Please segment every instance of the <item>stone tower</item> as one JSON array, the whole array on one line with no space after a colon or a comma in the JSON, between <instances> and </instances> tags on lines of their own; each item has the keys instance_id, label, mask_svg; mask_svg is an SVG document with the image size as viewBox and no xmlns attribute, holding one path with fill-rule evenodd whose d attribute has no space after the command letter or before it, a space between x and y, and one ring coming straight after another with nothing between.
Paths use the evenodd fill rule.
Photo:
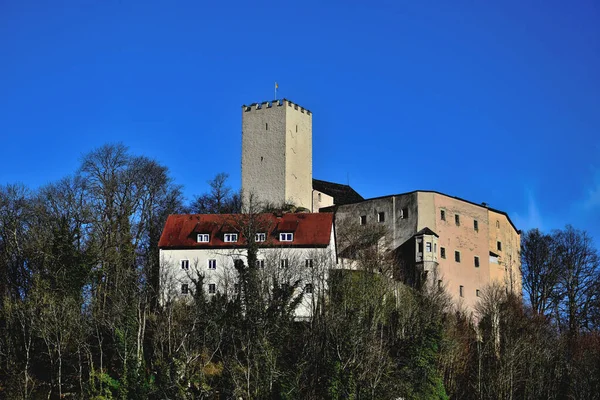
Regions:
<instances>
[{"instance_id":1,"label":"stone tower","mask_svg":"<svg viewBox=\"0 0 600 400\"><path fill-rule=\"evenodd\" d=\"M253 195L253 200L272 203L278 205L285 203L292 203L297 206L312 210L312 112L288 100L284 99L270 102L257 103L242 107L242 189L244 206L248 204L249 195Z\"/></svg>"}]
</instances>

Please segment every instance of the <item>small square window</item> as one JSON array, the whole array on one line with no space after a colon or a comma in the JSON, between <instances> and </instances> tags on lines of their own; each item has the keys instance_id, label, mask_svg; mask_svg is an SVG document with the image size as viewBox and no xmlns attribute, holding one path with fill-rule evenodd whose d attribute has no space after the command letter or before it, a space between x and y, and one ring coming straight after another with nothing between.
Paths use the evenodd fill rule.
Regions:
<instances>
[{"instance_id":1,"label":"small square window","mask_svg":"<svg viewBox=\"0 0 600 400\"><path fill-rule=\"evenodd\" d=\"M365 215L361 216L360 217L360 225L366 225L367 221L367 216Z\"/></svg>"},{"instance_id":2,"label":"small square window","mask_svg":"<svg viewBox=\"0 0 600 400\"><path fill-rule=\"evenodd\" d=\"M183 294L187 294L189 293L189 289L188 284L182 284L181 289L181 293Z\"/></svg>"},{"instance_id":3,"label":"small square window","mask_svg":"<svg viewBox=\"0 0 600 400\"><path fill-rule=\"evenodd\" d=\"M455 251L455 261L459 263L460 263L460 253L459 251Z\"/></svg>"},{"instance_id":4,"label":"small square window","mask_svg":"<svg viewBox=\"0 0 600 400\"><path fill-rule=\"evenodd\" d=\"M455 214L455 222L456 226L460 226L460 216L459 214Z\"/></svg>"},{"instance_id":5,"label":"small square window","mask_svg":"<svg viewBox=\"0 0 600 400\"><path fill-rule=\"evenodd\" d=\"M474 265L476 268L480 267L480 263L479 258L478 256L474 256Z\"/></svg>"},{"instance_id":6,"label":"small square window","mask_svg":"<svg viewBox=\"0 0 600 400\"><path fill-rule=\"evenodd\" d=\"M409 217L409 213L408 208L404 208L400 210L400 218L403 219L407 219Z\"/></svg>"},{"instance_id":7,"label":"small square window","mask_svg":"<svg viewBox=\"0 0 600 400\"><path fill-rule=\"evenodd\" d=\"M446 257L446 252L444 247L440 247L440 254L441 258L445 259Z\"/></svg>"},{"instance_id":8,"label":"small square window","mask_svg":"<svg viewBox=\"0 0 600 400\"><path fill-rule=\"evenodd\" d=\"M313 260L311 259L307 259L306 258L305 263L306 268L313 268Z\"/></svg>"},{"instance_id":9,"label":"small square window","mask_svg":"<svg viewBox=\"0 0 600 400\"><path fill-rule=\"evenodd\" d=\"M215 270L217 266L217 260L215 259L209 259L208 262L208 269L210 269Z\"/></svg>"},{"instance_id":10,"label":"small square window","mask_svg":"<svg viewBox=\"0 0 600 400\"><path fill-rule=\"evenodd\" d=\"M464 297L464 286L460 285L459 289L459 293L460 297Z\"/></svg>"},{"instance_id":11,"label":"small square window","mask_svg":"<svg viewBox=\"0 0 600 400\"><path fill-rule=\"evenodd\" d=\"M266 241L266 233L256 233L255 236L255 242L262 242Z\"/></svg>"},{"instance_id":12,"label":"small square window","mask_svg":"<svg viewBox=\"0 0 600 400\"><path fill-rule=\"evenodd\" d=\"M266 261L262 259L258 259L257 261L256 259L256 267L259 268L264 268L265 262Z\"/></svg>"},{"instance_id":13,"label":"small square window","mask_svg":"<svg viewBox=\"0 0 600 400\"><path fill-rule=\"evenodd\" d=\"M430 242L426 242L426 252L430 253L432 250L432 243Z\"/></svg>"},{"instance_id":14,"label":"small square window","mask_svg":"<svg viewBox=\"0 0 600 400\"><path fill-rule=\"evenodd\" d=\"M282 259L280 260L281 264L281 268L288 268L289 264L289 263L288 259Z\"/></svg>"},{"instance_id":15,"label":"small square window","mask_svg":"<svg viewBox=\"0 0 600 400\"><path fill-rule=\"evenodd\" d=\"M502 251L502 245L501 241L497 241L497 249L498 251Z\"/></svg>"},{"instance_id":16,"label":"small square window","mask_svg":"<svg viewBox=\"0 0 600 400\"><path fill-rule=\"evenodd\" d=\"M216 292L216 284L211 283L211 284L208 285L208 293L211 294L215 294Z\"/></svg>"},{"instance_id":17,"label":"small square window","mask_svg":"<svg viewBox=\"0 0 600 400\"><path fill-rule=\"evenodd\" d=\"M478 289L476 289L476 297L480 297L480 290Z\"/></svg>"},{"instance_id":18,"label":"small square window","mask_svg":"<svg viewBox=\"0 0 600 400\"><path fill-rule=\"evenodd\" d=\"M478 231L478 221L476 220L474 220L474 230L477 231Z\"/></svg>"},{"instance_id":19,"label":"small square window","mask_svg":"<svg viewBox=\"0 0 600 400\"><path fill-rule=\"evenodd\" d=\"M446 214L445 210L440 210L440 217L442 221L446 221Z\"/></svg>"},{"instance_id":20,"label":"small square window","mask_svg":"<svg viewBox=\"0 0 600 400\"><path fill-rule=\"evenodd\" d=\"M313 285L309 283L305 285L305 293L310 294L314 293L313 292Z\"/></svg>"},{"instance_id":21,"label":"small square window","mask_svg":"<svg viewBox=\"0 0 600 400\"><path fill-rule=\"evenodd\" d=\"M189 270L189 260L181 260L181 269L185 270Z\"/></svg>"},{"instance_id":22,"label":"small square window","mask_svg":"<svg viewBox=\"0 0 600 400\"><path fill-rule=\"evenodd\" d=\"M290 242L293 241L293 233L280 233L280 236L279 240L282 241Z\"/></svg>"},{"instance_id":23,"label":"small square window","mask_svg":"<svg viewBox=\"0 0 600 400\"><path fill-rule=\"evenodd\" d=\"M197 237L197 242L202 243L208 243L210 240L210 235L208 234L198 234Z\"/></svg>"},{"instance_id":24,"label":"small square window","mask_svg":"<svg viewBox=\"0 0 600 400\"><path fill-rule=\"evenodd\" d=\"M238 234L236 233L228 233L224 234L224 242L228 243L237 242L238 240Z\"/></svg>"},{"instance_id":25,"label":"small square window","mask_svg":"<svg viewBox=\"0 0 600 400\"><path fill-rule=\"evenodd\" d=\"M383 212L378 212L378 222L385 222L385 213Z\"/></svg>"}]
</instances>

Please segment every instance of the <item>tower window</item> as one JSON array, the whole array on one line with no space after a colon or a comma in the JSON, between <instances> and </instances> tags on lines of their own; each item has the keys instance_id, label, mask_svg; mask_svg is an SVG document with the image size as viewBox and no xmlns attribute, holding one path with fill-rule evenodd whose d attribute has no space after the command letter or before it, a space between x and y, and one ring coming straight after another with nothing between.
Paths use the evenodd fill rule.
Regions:
<instances>
[{"instance_id":1,"label":"tower window","mask_svg":"<svg viewBox=\"0 0 600 400\"><path fill-rule=\"evenodd\" d=\"M460 216L459 214L455 214L455 222L456 226L460 226Z\"/></svg>"},{"instance_id":2,"label":"tower window","mask_svg":"<svg viewBox=\"0 0 600 400\"><path fill-rule=\"evenodd\" d=\"M498 220L496 222L496 228L499 228L500 226L500 224Z\"/></svg>"},{"instance_id":3,"label":"tower window","mask_svg":"<svg viewBox=\"0 0 600 400\"><path fill-rule=\"evenodd\" d=\"M478 256L474 256L474 265L477 269L480 265L479 257Z\"/></svg>"},{"instance_id":4,"label":"tower window","mask_svg":"<svg viewBox=\"0 0 600 400\"><path fill-rule=\"evenodd\" d=\"M442 287L442 280L438 280L438 289L441 289Z\"/></svg>"},{"instance_id":5,"label":"tower window","mask_svg":"<svg viewBox=\"0 0 600 400\"><path fill-rule=\"evenodd\" d=\"M502 245L501 241L497 241L497 249L498 251L502 251Z\"/></svg>"},{"instance_id":6,"label":"tower window","mask_svg":"<svg viewBox=\"0 0 600 400\"><path fill-rule=\"evenodd\" d=\"M265 129L268 130L268 123L265 123Z\"/></svg>"},{"instance_id":7,"label":"tower window","mask_svg":"<svg viewBox=\"0 0 600 400\"><path fill-rule=\"evenodd\" d=\"M378 222L385 222L385 213L383 212L378 212Z\"/></svg>"},{"instance_id":8,"label":"tower window","mask_svg":"<svg viewBox=\"0 0 600 400\"><path fill-rule=\"evenodd\" d=\"M424 242L420 241L418 243L418 253L423 253L423 243Z\"/></svg>"},{"instance_id":9,"label":"tower window","mask_svg":"<svg viewBox=\"0 0 600 400\"><path fill-rule=\"evenodd\" d=\"M426 242L426 250L428 253L432 251L432 246L431 242Z\"/></svg>"},{"instance_id":10,"label":"tower window","mask_svg":"<svg viewBox=\"0 0 600 400\"><path fill-rule=\"evenodd\" d=\"M296 126L295 129L296 127L296 132L298 132L298 125L296 125Z\"/></svg>"},{"instance_id":11,"label":"tower window","mask_svg":"<svg viewBox=\"0 0 600 400\"><path fill-rule=\"evenodd\" d=\"M440 210L440 217L442 221L446 221L446 214L445 210Z\"/></svg>"},{"instance_id":12,"label":"tower window","mask_svg":"<svg viewBox=\"0 0 600 400\"><path fill-rule=\"evenodd\" d=\"M366 225L367 221L367 217L366 215L362 215L361 217L360 215L360 225Z\"/></svg>"},{"instance_id":13,"label":"tower window","mask_svg":"<svg viewBox=\"0 0 600 400\"><path fill-rule=\"evenodd\" d=\"M460 253L459 251L455 251L455 261L459 263L460 263L461 259L460 261Z\"/></svg>"},{"instance_id":14,"label":"tower window","mask_svg":"<svg viewBox=\"0 0 600 400\"><path fill-rule=\"evenodd\" d=\"M474 230L477 231L478 231L478 221L476 220L474 220Z\"/></svg>"},{"instance_id":15,"label":"tower window","mask_svg":"<svg viewBox=\"0 0 600 400\"><path fill-rule=\"evenodd\" d=\"M480 290L478 289L476 289L476 297L480 297Z\"/></svg>"},{"instance_id":16,"label":"tower window","mask_svg":"<svg viewBox=\"0 0 600 400\"><path fill-rule=\"evenodd\" d=\"M459 293L460 297L464 297L464 286L462 285L460 285L459 289Z\"/></svg>"},{"instance_id":17,"label":"tower window","mask_svg":"<svg viewBox=\"0 0 600 400\"><path fill-rule=\"evenodd\" d=\"M445 259L446 257L446 252L444 247L440 247L440 254L441 258Z\"/></svg>"},{"instance_id":18,"label":"tower window","mask_svg":"<svg viewBox=\"0 0 600 400\"><path fill-rule=\"evenodd\" d=\"M321 193L318 193L318 197L317 195L318 198L318 201L321 202Z\"/></svg>"}]
</instances>

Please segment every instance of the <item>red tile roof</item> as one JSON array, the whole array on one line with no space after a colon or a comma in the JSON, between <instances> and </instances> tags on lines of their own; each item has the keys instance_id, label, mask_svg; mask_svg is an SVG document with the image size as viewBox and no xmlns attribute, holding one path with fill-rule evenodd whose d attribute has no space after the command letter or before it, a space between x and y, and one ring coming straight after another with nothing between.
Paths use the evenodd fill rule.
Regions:
<instances>
[{"instance_id":1,"label":"red tile roof","mask_svg":"<svg viewBox=\"0 0 600 400\"><path fill-rule=\"evenodd\" d=\"M260 245L269 246L302 247L327 247L330 242L333 220L333 213L312 213L284 214L278 217L272 213L257 214L252 220L248 215L240 214L197 214L169 215L159 242L159 248L164 249L187 248L211 248L243 246L246 242L243 233L251 223L256 224L255 233L267 233L267 241ZM223 233L240 232L240 237L237 243L224 243L223 238ZM293 242L279 242L279 232L290 232L294 234ZM210 241L206 243L197 243L197 237L199 233L210 233Z\"/></svg>"}]
</instances>

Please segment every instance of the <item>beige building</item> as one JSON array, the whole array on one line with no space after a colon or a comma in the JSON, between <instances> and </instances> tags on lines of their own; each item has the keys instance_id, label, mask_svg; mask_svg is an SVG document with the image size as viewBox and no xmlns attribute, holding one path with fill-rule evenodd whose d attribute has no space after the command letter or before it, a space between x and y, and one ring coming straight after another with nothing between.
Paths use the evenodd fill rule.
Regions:
<instances>
[{"instance_id":1,"label":"beige building","mask_svg":"<svg viewBox=\"0 0 600 400\"><path fill-rule=\"evenodd\" d=\"M506 213L462 199L433 191L416 191L408 193L371 199L351 204L329 207L320 211L335 211L338 236L344 235L344 229L353 229L357 226L367 232L378 228L385 240L385 248L394 255L394 273L398 278L418 286L428 282L443 288L460 304L471 311L477 302L482 290L492 282L498 282L514 293L521 294L520 257L520 234ZM351 268L354 262L351 256L346 256L342 241L338 239L341 264Z\"/></svg>"}]
</instances>

